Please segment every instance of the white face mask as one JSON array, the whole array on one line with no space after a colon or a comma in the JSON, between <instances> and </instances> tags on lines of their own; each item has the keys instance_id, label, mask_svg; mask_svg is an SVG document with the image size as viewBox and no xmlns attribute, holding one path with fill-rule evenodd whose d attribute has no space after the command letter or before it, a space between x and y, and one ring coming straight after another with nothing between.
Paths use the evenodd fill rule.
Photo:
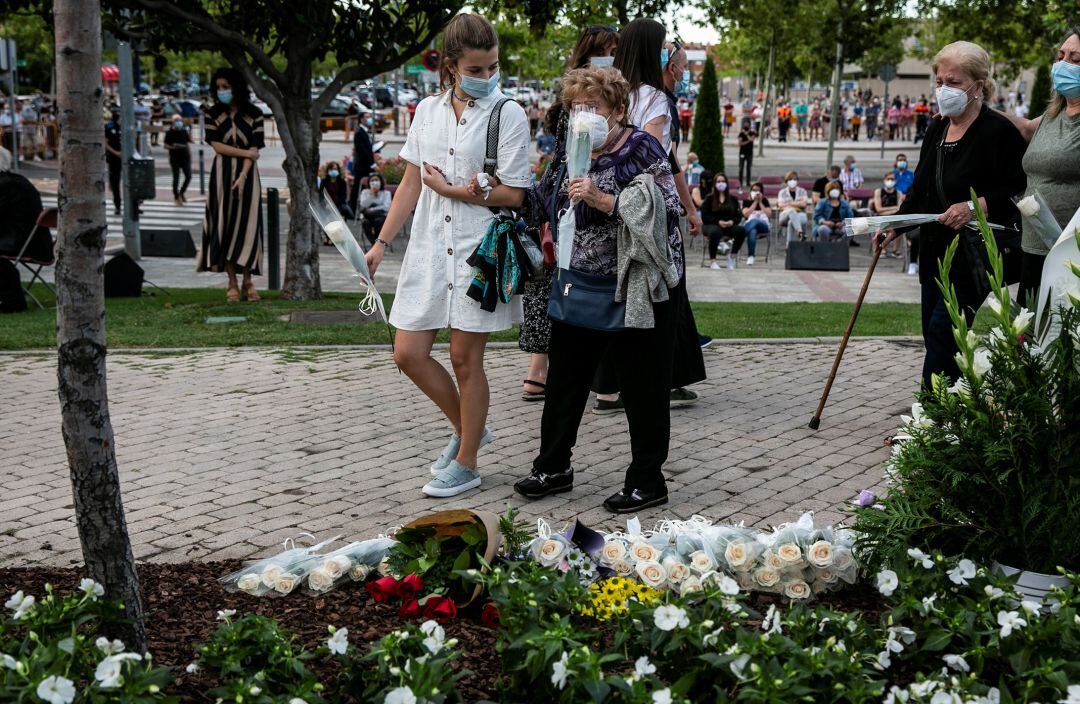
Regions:
<instances>
[{"instance_id":1,"label":"white face mask","mask_svg":"<svg viewBox=\"0 0 1080 704\"><path fill-rule=\"evenodd\" d=\"M887 189L893 189L895 185L895 181L891 180L887 180L883 182L885 183L884 184Z\"/></svg>"},{"instance_id":2,"label":"white face mask","mask_svg":"<svg viewBox=\"0 0 1080 704\"><path fill-rule=\"evenodd\" d=\"M829 191L829 197L833 199L838 199L841 194L840 190L838 189L833 189Z\"/></svg>"},{"instance_id":3,"label":"white face mask","mask_svg":"<svg viewBox=\"0 0 1080 704\"><path fill-rule=\"evenodd\" d=\"M936 93L940 114L946 117L955 116L961 114L967 106L969 101L969 97L967 91L947 86L941 86L936 89Z\"/></svg>"},{"instance_id":4,"label":"white face mask","mask_svg":"<svg viewBox=\"0 0 1080 704\"><path fill-rule=\"evenodd\" d=\"M595 56L590 58L590 66L593 68L609 68L613 66L614 58L613 56Z\"/></svg>"},{"instance_id":5,"label":"white face mask","mask_svg":"<svg viewBox=\"0 0 1080 704\"><path fill-rule=\"evenodd\" d=\"M751 196L755 199L760 198L762 194L761 193L760 191L752 191Z\"/></svg>"},{"instance_id":6,"label":"white face mask","mask_svg":"<svg viewBox=\"0 0 1080 704\"><path fill-rule=\"evenodd\" d=\"M720 192L722 192L726 191L727 187L727 183L725 182L717 182L715 185L716 190Z\"/></svg>"},{"instance_id":7,"label":"white face mask","mask_svg":"<svg viewBox=\"0 0 1080 704\"><path fill-rule=\"evenodd\" d=\"M794 189L798 186L798 181L795 179L791 179L787 181L787 184L790 189Z\"/></svg>"},{"instance_id":8,"label":"white face mask","mask_svg":"<svg viewBox=\"0 0 1080 704\"><path fill-rule=\"evenodd\" d=\"M593 151L599 150L604 144L613 128L609 125L607 117L594 113L583 110L575 113L573 127L575 132L583 132L586 126L590 136L590 146Z\"/></svg>"}]
</instances>

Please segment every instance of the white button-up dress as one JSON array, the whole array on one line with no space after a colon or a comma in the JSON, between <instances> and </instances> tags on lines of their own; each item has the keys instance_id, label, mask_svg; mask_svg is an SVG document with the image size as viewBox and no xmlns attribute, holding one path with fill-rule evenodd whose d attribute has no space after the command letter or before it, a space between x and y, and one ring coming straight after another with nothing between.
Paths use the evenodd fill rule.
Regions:
<instances>
[{"instance_id":1,"label":"white button-up dress","mask_svg":"<svg viewBox=\"0 0 1080 704\"><path fill-rule=\"evenodd\" d=\"M495 312L485 312L466 293L477 270L466 262L480 243L495 215L486 207L446 198L423 186L416 208L410 240L406 251L389 320L396 328L412 331L451 328L468 332L493 332L509 329L515 321L521 321L521 304L519 295L509 304L498 303ZM503 94L497 89L490 96L470 101L457 120L448 91L425 99L418 105L405 144L399 155L422 170L424 162L440 168L454 186L465 186L483 169L490 111ZM530 137L525 111L517 102L506 103L501 112L496 174L503 185L527 189L531 182L528 152Z\"/></svg>"}]
</instances>

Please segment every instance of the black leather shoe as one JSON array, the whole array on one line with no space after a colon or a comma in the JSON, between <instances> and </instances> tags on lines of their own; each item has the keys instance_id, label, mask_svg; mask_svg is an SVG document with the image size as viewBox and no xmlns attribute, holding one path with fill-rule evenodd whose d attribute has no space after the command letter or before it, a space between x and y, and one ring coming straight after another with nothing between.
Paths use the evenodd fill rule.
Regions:
<instances>
[{"instance_id":1,"label":"black leather shoe","mask_svg":"<svg viewBox=\"0 0 1080 704\"><path fill-rule=\"evenodd\" d=\"M666 504L668 500L668 496L666 488L655 491L626 488L608 498L603 504L606 509L614 513L632 513L650 507Z\"/></svg>"},{"instance_id":2,"label":"black leather shoe","mask_svg":"<svg viewBox=\"0 0 1080 704\"><path fill-rule=\"evenodd\" d=\"M514 487L516 492L527 498L534 499L541 498L548 495L570 491L573 487L573 471L571 467L563 472L554 474L548 474L535 471L527 477L515 483Z\"/></svg>"}]
</instances>

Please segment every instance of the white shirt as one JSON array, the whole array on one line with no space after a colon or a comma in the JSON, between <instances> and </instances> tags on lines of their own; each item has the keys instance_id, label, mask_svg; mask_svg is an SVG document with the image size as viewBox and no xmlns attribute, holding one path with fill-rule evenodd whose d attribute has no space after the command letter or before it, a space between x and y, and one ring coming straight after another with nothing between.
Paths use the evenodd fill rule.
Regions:
<instances>
[{"instance_id":1,"label":"white shirt","mask_svg":"<svg viewBox=\"0 0 1080 704\"><path fill-rule=\"evenodd\" d=\"M489 208L443 197L423 186L414 215L410 241L404 258L389 322L400 330L421 331L448 327L469 332L493 332L508 329L521 318L520 296L508 304L498 303L495 312L481 311L480 303L465 295L477 270L466 262L482 240L494 216ZM448 91L425 99L418 105L400 156L420 169L425 162L440 168L454 186L467 186L475 175L483 171L489 119L493 105L505 95L497 88L490 96L470 101L457 121ZM531 181L528 120L522 107L513 101L506 103L501 112L496 174L503 185L527 189Z\"/></svg>"},{"instance_id":2,"label":"white shirt","mask_svg":"<svg viewBox=\"0 0 1080 704\"><path fill-rule=\"evenodd\" d=\"M1027 118L1028 109L1027 104L1022 103L1015 106L1015 116L1022 118Z\"/></svg>"},{"instance_id":3,"label":"white shirt","mask_svg":"<svg viewBox=\"0 0 1080 704\"><path fill-rule=\"evenodd\" d=\"M660 142L665 152L670 152L672 144L671 133L671 114L667 97L664 93L649 85L643 84L630 97L629 122L643 130L647 124L658 117L663 117Z\"/></svg>"}]
</instances>

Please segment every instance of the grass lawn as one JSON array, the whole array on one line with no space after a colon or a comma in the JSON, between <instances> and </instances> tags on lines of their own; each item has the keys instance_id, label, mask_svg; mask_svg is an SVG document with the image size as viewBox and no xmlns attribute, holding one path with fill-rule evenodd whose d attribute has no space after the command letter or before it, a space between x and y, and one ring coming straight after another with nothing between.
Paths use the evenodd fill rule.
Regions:
<instances>
[{"instance_id":1,"label":"grass lawn","mask_svg":"<svg viewBox=\"0 0 1080 704\"><path fill-rule=\"evenodd\" d=\"M261 303L226 303L222 289L172 289L167 295L155 289L139 298L106 300L106 329L110 348L138 348L378 344L388 342L385 326L370 324L292 324L280 319L297 309L354 310L360 298L355 294L330 293L321 301L298 302L278 300L275 293L264 293ZM842 336L853 306L848 303L693 303L699 331L716 339ZM27 312L0 317L0 350L55 348L55 308L40 310L33 306ZM868 304L863 307L854 335L919 335L919 306L911 304ZM207 317L247 316L243 323L207 324ZM33 293L46 305L55 304L45 287L37 285ZM517 341L517 329L492 336L497 341ZM392 296L386 296L386 306L390 307ZM444 330L439 340L448 338Z\"/></svg>"}]
</instances>

